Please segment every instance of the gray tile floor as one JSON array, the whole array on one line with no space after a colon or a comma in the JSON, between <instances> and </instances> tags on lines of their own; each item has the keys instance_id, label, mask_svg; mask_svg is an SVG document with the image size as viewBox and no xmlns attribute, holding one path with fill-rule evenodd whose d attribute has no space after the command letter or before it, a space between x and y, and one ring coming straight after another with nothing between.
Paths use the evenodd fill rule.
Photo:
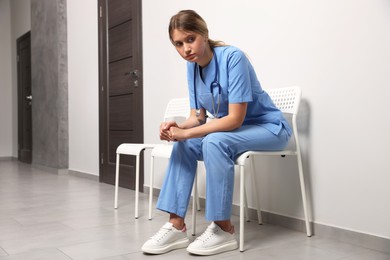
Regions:
<instances>
[{"instance_id":1,"label":"gray tile floor","mask_svg":"<svg viewBox=\"0 0 390 260\"><path fill-rule=\"evenodd\" d=\"M156 211L152 221L147 220L147 195L140 194L140 219L134 220L134 191L120 188L119 197L119 209L113 210L114 187L94 180L68 175L58 175L46 172L15 161L0 161L0 260L8 260L45 259L49 260L74 259L86 260L91 259L120 260L130 259L134 260L143 259L242 259L331 259L355 260L390 259L390 255L349 244L318 237L307 238L306 234L267 224L261 226L253 222L246 223L245 252L241 253L237 250L209 257L199 257L190 255L184 250L176 250L161 256L144 255L140 250L141 245L165 223L167 216L163 213ZM202 210L197 217L197 231L202 232L208 224L203 219ZM233 220L238 230L238 217L234 215ZM191 229L189 217L187 225Z\"/></svg>"}]
</instances>

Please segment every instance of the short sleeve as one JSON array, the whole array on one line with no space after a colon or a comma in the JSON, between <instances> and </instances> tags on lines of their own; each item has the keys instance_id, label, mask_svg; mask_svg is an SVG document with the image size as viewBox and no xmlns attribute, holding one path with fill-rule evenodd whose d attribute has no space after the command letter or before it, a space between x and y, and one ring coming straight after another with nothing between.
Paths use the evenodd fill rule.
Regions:
<instances>
[{"instance_id":1,"label":"short sleeve","mask_svg":"<svg viewBox=\"0 0 390 260\"><path fill-rule=\"evenodd\" d=\"M229 103L238 103L249 102L253 101L251 86L250 73L250 64L248 59L242 51L236 49L228 55L228 61L227 65L228 75L228 93Z\"/></svg>"}]
</instances>

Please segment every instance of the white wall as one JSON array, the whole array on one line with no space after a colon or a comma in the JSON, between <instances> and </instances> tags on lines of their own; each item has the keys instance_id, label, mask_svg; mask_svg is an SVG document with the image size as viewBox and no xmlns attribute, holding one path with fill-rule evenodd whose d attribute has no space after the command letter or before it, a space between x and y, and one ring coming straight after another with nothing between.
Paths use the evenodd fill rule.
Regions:
<instances>
[{"instance_id":1,"label":"white wall","mask_svg":"<svg viewBox=\"0 0 390 260\"><path fill-rule=\"evenodd\" d=\"M82 1L72 0L67 0L68 41L68 73L69 117L69 169L95 175L99 174L99 148L98 101L98 32L97 1L93 0Z\"/></svg>"},{"instance_id":2,"label":"white wall","mask_svg":"<svg viewBox=\"0 0 390 260\"><path fill-rule=\"evenodd\" d=\"M315 222L375 235L390 238L390 227L388 223L390 216L389 199L390 167L386 159L390 142L388 133L390 129L389 110L385 108L390 93L390 29L390 2L386 0L363 1L350 0L312 1L307 0L289 1L246 1L220 0L210 1L200 0L192 3L176 0L165 1L163 6L155 7L155 1L145 0L143 4L143 18L145 113L145 142L158 142L157 128L167 100L173 97L187 95L185 64L169 43L167 29L169 18L180 9L196 9L208 23L211 37L242 48L251 58L264 88L273 88L299 84L303 89L305 118L300 119L305 171L309 178L308 185L311 191L313 204L313 217ZM295 162L290 159L258 160L259 175L257 179L261 189L261 201L265 210L289 216L302 217L299 186ZM162 162L159 172L163 175L165 166Z\"/></svg>"},{"instance_id":3,"label":"white wall","mask_svg":"<svg viewBox=\"0 0 390 260\"><path fill-rule=\"evenodd\" d=\"M10 0L0 0L0 48L0 121L0 157L11 157L13 153L12 152L12 102L11 98L12 94L11 55L10 51L11 47L11 33L10 4Z\"/></svg>"}]
</instances>

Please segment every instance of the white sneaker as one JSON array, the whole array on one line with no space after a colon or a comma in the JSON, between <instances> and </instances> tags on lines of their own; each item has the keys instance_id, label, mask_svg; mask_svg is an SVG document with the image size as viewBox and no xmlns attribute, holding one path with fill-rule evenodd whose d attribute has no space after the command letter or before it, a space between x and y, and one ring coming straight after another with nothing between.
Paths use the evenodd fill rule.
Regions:
<instances>
[{"instance_id":1,"label":"white sneaker","mask_svg":"<svg viewBox=\"0 0 390 260\"><path fill-rule=\"evenodd\" d=\"M187 252L198 255L211 255L228 251L233 250L238 248L238 244L235 238L234 234L229 233L222 230L219 226L212 222L208 227L204 233L200 236L192 243L187 247Z\"/></svg>"},{"instance_id":2,"label":"white sneaker","mask_svg":"<svg viewBox=\"0 0 390 260\"><path fill-rule=\"evenodd\" d=\"M143 252L151 254L163 254L175 249L186 248L190 242L187 236L186 227L182 230L177 230L173 225L173 224L168 222L153 236L149 240L145 242L141 249Z\"/></svg>"}]
</instances>

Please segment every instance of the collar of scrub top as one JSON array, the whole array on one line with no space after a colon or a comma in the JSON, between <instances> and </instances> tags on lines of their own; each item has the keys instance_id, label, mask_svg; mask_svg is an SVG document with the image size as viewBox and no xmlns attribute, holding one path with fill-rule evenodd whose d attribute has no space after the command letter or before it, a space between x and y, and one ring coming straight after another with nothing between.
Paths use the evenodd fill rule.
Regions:
<instances>
[{"instance_id":1,"label":"collar of scrub top","mask_svg":"<svg viewBox=\"0 0 390 260\"><path fill-rule=\"evenodd\" d=\"M222 88L218 81L218 76L219 70L217 58L213 49L213 56L215 60L215 75L214 79L210 84L210 91L212 96L211 101L212 99L213 116L214 118L218 118L218 114L220 106L220 97L222 93ZM193 82L194 86L194 94L195 102L196 116L199 117L200 115L200 109L198 103L196 87L196 76L199 64L195 63L194 70L194 78ZM215 109L213 90L216 86L218 88L218 92L217 109Z\"/></svg>"}]
</instances>

